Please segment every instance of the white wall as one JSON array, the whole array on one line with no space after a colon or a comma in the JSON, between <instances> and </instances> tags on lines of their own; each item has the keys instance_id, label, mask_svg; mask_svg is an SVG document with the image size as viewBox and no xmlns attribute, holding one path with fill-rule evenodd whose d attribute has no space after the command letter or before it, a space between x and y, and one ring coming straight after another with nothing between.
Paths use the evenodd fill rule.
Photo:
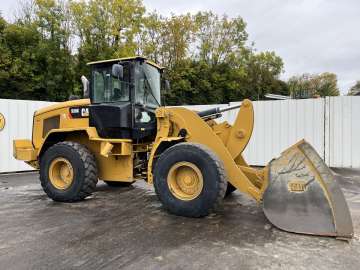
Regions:
<instances>
[{"instance_id":1,"label":"white wall","mask_svg":"<svg viewBox=\"0 0 360 270\"><path fill-rule=\"evenodd\" d=\"M32 168L23 162L18 161L13 158L13 145L12 143L13 139L31 139L33 116L35 110L46 106L52 103L47 102L35 101L14 100L0 99L0 112L4 115L6 123L4 129L0 133L0 173L7 172L31 170Z\"/></svg>"},{"instance_id":2,"label":"white wall","mask_svg":"<svg viewBox=\"0 0 360 270\"><path fill-rule=\"evenodd\" d=\"M330 167L360 168L360 97L353 97L345 96L343 97L332 97L316 99L269 101L258 101L254 102L255 120L253 135L244 153L246 160L252 165L264 166L273 158L279 156L281 152L300 140L304 139L314 146L317 151ZM221 120L226 120L230 123L234 122L238 112L238 109L224 114ZM187 106L195 110L207 109L218 106L226 106L222 104L220 105L194 106ZM230 106L240 104L240 102L232 102Z\"/></svg>"},{"instance_id":3,"label":"white wall","mask_svg":"<svg viewBox=\"0 0 360 270\"><path fill-rule=\"evenodd\" d=\"M296 100L262 101L254 102L255 121L253 135L244 153L245 159L252 165L257 165L261 166L265 165L272 159L280 155L282 151L301 140L304 139L314 146L320 155L324 158L324 123L323 119L324 111L324 99L308 100ZM238 111L229 113L228 119L230 123L234 122Z\"/></svg>"},{"instance_id":4,"label":"white wall","mask_svg":"<svg viewBox=\"0 0 360 270\"><path fill-rule=\"evenodd\" d=\"M249 144L244 153L246 160L252 165L265 165L273 158L278 156L284 150L303 138L313 145L318 152L325 160L328 165L335 167L360 168L360 97L333 97L324 99L291 100L275 101L262 101L254 102L255 116L255 123L254 132ZM12 139L31 138L32 118L35 110L50 104L49 102L13 100L0 100L0 112L6 117L6 125L4 130L0 131L0 172L22 171L32 169L24 163L17 161L12 157ZM224 113L220 121L225 120L233 124L238 110ZM226 104L214 105L187 106L188 108L199 111L211 108L229 106ZM230 103L234 105L240 103Z\"/></svg>"},{"instance_id":5,"label":"white wall","mask_svg":"<svg viewBox=\"0 0 360 270\"><path fill-rule=\"evenodd\" d=\"M326 163L333 167L341 167L360 168L360 96L345 96L343 97L332 97L326 98L326 156Z\"/></svg>"}]
</instances>

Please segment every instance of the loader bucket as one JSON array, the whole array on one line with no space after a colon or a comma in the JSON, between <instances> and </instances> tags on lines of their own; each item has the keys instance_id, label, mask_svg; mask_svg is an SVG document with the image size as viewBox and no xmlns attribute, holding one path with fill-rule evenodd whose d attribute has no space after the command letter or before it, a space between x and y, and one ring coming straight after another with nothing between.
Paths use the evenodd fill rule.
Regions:
<instances>
[{"instance_id":1,"label":"loader bucket","mask_svg":"<svg viewBox=\"0 0 360 270\"><path fill-rule=\"evenodd\" d=\"M269 181L268 186L263 195L263 206L264 212L269 221L279 228L286 231L305 234L329 236L334 236L340 238L351 238L353 235L353 229L352 222L348 207L343 194L331 171L311 145L304 141L301 141L287 150L278 158L271 161L269 165Z\"/></svg>"}]
</instances>

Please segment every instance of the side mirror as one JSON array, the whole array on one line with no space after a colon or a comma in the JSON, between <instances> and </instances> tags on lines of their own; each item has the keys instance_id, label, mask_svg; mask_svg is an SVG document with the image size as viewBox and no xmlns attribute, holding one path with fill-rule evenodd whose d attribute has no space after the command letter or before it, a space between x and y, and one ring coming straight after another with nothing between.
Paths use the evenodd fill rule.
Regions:
<instances>
[{"instance_id":1,"label":"side mirror","mask_svg":"<svg viewBox=\"0 0 360 270\"><path fill-rule=\"evenodd\" d=\"M119 64L114 64L112 67L112 76L119 78L117 79L122 79L123 77L123 66Z\"/></svg>"},{"instance_id":2,"label":"side mirror","mask_svg":"<svg viewBox=\"0 0 360 270\"><path fill-rule=\"evenodd\" d=\"M165 80L165 86L164 84L165 88L164 86L165 90L165 91L169 91L171 87L170 84L169 80Z\"/></svg>"}]
</instances>

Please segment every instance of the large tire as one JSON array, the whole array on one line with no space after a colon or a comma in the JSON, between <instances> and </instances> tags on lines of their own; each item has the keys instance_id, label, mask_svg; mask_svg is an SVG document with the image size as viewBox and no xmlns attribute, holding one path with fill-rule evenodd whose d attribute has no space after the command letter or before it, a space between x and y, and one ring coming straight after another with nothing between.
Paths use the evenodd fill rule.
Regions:
<instances>
[{"instance_id":1,"label":"large tire","mask_svg":"<svg viewBox=\"0 0 360 270\"><path fill-rule=\"evenodd\" d=\"M46 194L55 201L64 202L74 202L82 200L89 196L95 190L98 179L96 160L93 154L85 146L75 142L65 141L56 144L49 148L42 156L40 160L40 179L42 187ZM72 174L71 180L67 187L64 183L64 188L60 188L54 184L53 175L56 174L52 168L57 166L57 162L62 162L70 165ZM61 171L62 167L58 170Z\"/></svg>"},{"instance_id":2,"label":"large tire","mask_svg":"<svg viewBox=\"0 0 360 270\"><path fill-rule=\"evenodd\" d=\"M224 168L222 163L219 159L210 149L203 145L192 143L180 143L169 148L161 154L154 168L154 183L155 191L159 199L168 211L176 215L191 217L200 217L205 216L217 210L222 202L226 191L227 184L227 180ZM181 168L181 165L176 164L189 164L194 167L195 173L201 171L200 177L203 184L200 193L195 193L196 197L183 199L176 195L176 193L169 183L173 178L177 179L178 173L176 177L172 177L173 168ZM187 165L184 165L187 171ZM190 171L193 170L191 166Z\"/></svg>"},{"instance_id":3,"label":"large tire","mask_svg":"<svg viewBox=\"0 0 360 270\"><path fill-rule=\"evenodd\" d=\"M108 186L113 187L129 187L135 182L124 182L112 181L108 181L104 180L104 181Z\"/></svg>"}]
</instances>

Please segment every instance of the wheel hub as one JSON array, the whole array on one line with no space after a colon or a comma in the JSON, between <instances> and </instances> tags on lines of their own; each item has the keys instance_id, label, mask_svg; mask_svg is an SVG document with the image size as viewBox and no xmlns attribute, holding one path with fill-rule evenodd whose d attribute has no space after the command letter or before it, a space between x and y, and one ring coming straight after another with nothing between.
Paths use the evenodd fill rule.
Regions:
<instances>
[{"instance_id":1,"label":"wheel hub","mask_svg":"<svg viewBox=\"0 0 360 270\"><path fill-rule=\"evenodd\" d=\"M200 194L203 188L203 177L201 172L199 168L195 164L188 162L178 162L172 166L168 174L167 180L169 188L171 192L176 198L187 201L197 198Z\"/></svg>"},{"instance_id":2,"label":"wheel hub","mask_svg":"<svg viewBox=\"0 0 360 270\"><path fill-rule=\"evenodd\" d=\"M55 158L51 163L49 169L49 177L50 181L54 187L58 188L56 189L64 190L70 187L73 181L74 177L74 173L73 168L69 160L68 160L64 158Z\"/></svg>"}]
</instances>

